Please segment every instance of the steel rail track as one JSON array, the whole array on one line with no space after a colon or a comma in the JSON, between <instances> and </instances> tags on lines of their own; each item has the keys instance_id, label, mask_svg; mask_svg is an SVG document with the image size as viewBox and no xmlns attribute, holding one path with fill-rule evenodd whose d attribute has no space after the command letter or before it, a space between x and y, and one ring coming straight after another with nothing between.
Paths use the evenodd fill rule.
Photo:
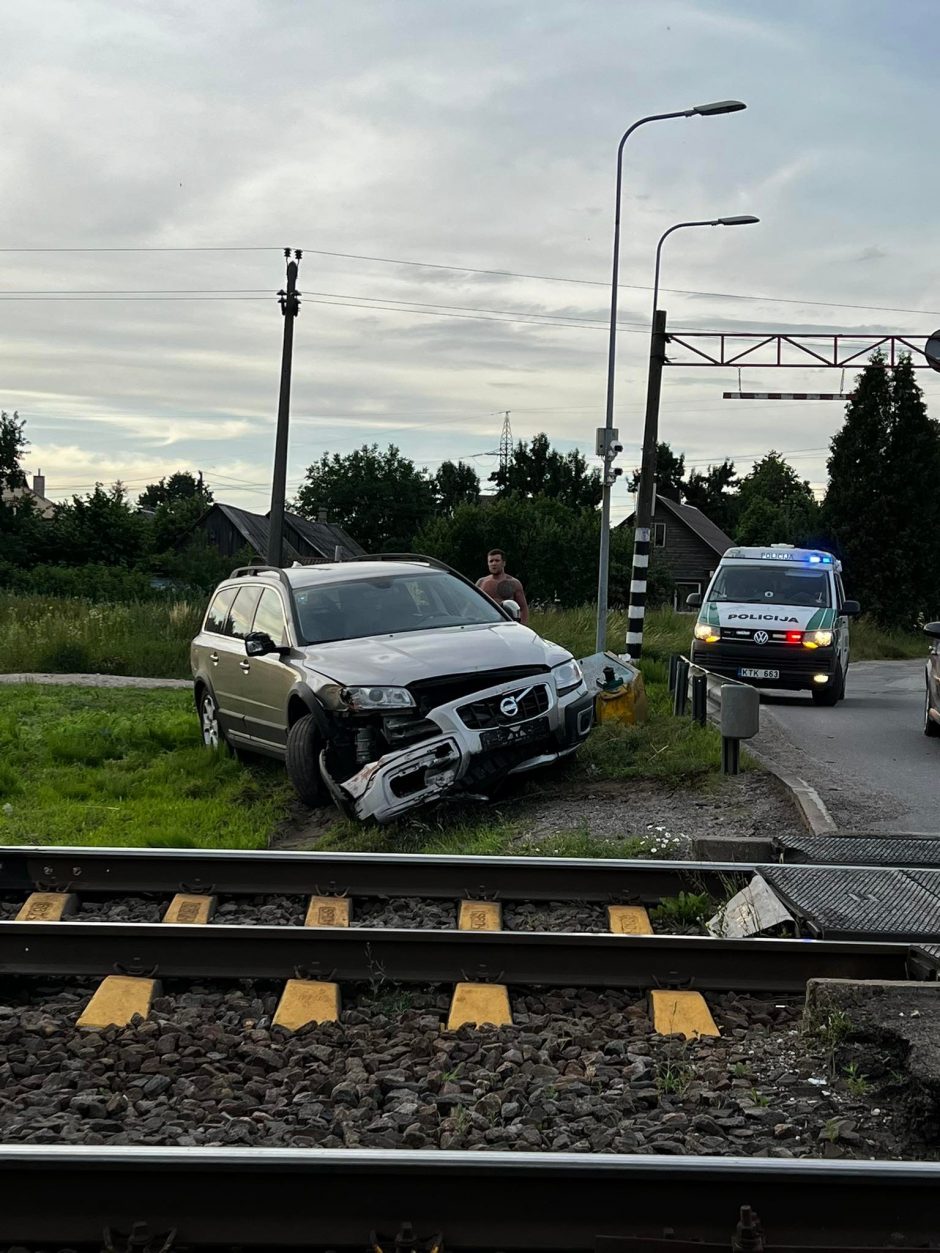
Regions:
<instances>
[{"instance_id":1,"label":"steel rail track","mask_svg":"<svg viewBox=\"0 0 940 1253\"><path fill-rule=\"evenodd\" d=\"M4 1201L0 1209L0 1242L58 1242L99 1246L103 1227L125 1231L142 1222L158 1237L175 1228L178 1246L214 1248L363 1250L372 1230L391 1236L410 1222L418 1239L440 1231L448 1251L531 1253L536 1250L578 1252L667 1249L685 1253L689 1241L704 1240L725 1249L764 1246L731 1242L742 1206L751 1206L760 1218L769 1248L804 1245L830 1250L841 1248L932 1247L940 1234L940 1163L843 1161L482 1152L424 1151L38 1147L0 1146ZM673 1240L662 1246L664 1228L672 1228Z\"/></svg>"},{"instance_id":2,"label":"steel rail track","mask_svg":"<svg viewBox=\"0 0 940 1253\"><path fill-rule=\"evenodd\" d=\"M379 977L400 982L496 981L513 984L597 987L691 987L701 990L800 992L813 977L896 980L927 974L910 945L851 941L772 939L746 940L654 935L630 937L606 933L487 932L279 926L185 925L124 923L0 922L0 974L74 976L122 973L157 977L274 978L301 977L324 980L367 980Z\"/></svg>"},{"instance_id":3,"label":"steel rail track","mask_svg":"<svg viewBox=\"0 0 940 1253\"><path fill-rule=\"evenodd\" d=\"M653 902L689 887L721 893L730 881L743 883L760 865L756 863L472 856L296 852L174 850L0 846L0 891L28 891L52 887L80 892L116 893L185 891L237 895L324 893L366 897L480 898L602 901L630 899Z\"/></svg>"}]
</instances>

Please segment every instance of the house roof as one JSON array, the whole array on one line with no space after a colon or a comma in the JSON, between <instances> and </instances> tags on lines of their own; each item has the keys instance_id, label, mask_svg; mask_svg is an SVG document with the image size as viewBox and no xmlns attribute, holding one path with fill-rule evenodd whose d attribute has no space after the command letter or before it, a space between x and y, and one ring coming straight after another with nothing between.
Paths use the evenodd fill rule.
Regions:
<instances>
[{"instance_id":1,"label":"house roof","mask_svg":"<svg viewBox=\"0 0 940 1253\"><path fill-rule=\"evenodd\" d=\"M313 521L292 513L285 513L285 521L294 529L328 561L335 560L336 548L340 548L340 559L345 560L365 553L365 549L339 526L328 522Z\"/></svg>"},{"instance_id":2,"label":"house roof","mask_svg":"<svg viewBox=\"0 0 940 1253\"><path fill-rule=\"evenodd\" d=\"M25 486L20 488L2 490L2 502L8 503L14 500L25 497L30 498L33 502L41 517L46 518L52 517L55 509L55 503L36 493L31 487Z\"/></svg>"},{"instance_id":3,"label":"house roof","mask_svg":"<svg viewBox=\"0 0 940 1253\"><path fill-rule=\"evenodd\" d=\"M314 522L289 512L285 516L285 532L290 528L326 561L334 561L337 546L341 551L341 560L363 554L365 550L337 524ZM215 509L220 511L254 551L261 555L267 552L269 529L269 518L220 502L215 502L188 530L193 530ZM283 557L285 561L304 562L304 556L285 533L283 540Z\"/></svg>"},{"instance_id":4,"label":"house roof","mask_svg":"<svg viewBox=\"0 0 940 1253\"><path fill-rule=\"evenodd\" d=\"M691 530L718 555L722 555L735 542L704 514L694 506L683 504L657 493L656 498L655 513L662 507L670 512ZM632 526L635 516L635 511L625 521Z\"/></svg>"}]
</instances>

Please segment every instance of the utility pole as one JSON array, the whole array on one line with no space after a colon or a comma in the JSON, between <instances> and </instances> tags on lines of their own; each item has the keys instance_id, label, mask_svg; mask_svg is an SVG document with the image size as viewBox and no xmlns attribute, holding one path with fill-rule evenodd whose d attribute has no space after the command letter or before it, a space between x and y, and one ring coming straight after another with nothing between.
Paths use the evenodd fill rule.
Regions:
<instances>
[{"instance_id":1,"label":"utility pole","mask_svg":"<svg viewBox=\"0 0 940 1253\"><path fill-rule=\"evenodd\" d=\"M666 311L655 310L651 336L646 410L641 468L635 515L634 550L626 642L626 651L632 660L640 659L642 649L652 524L654 510L657 458L658 422L662 377L667 339L666 330Z\"/></svg>"},{"instance_id":2,"label":"utility pole","mask_svg":"<svg viewBox=\"0 0 940 1253\"><path fill-rule=\"evenodd\" d=\"M290 248L285 248L284 253L286 260L287 288L278 292L279 303L284 321L281 373L272 486L267 562L273 566L282 566L284 512L285 505L293 335L293 323L299 312L300 300L296 287L298 264L302 257L302 250L293 250L293 261Z\"/></svg>"}]
</instances>

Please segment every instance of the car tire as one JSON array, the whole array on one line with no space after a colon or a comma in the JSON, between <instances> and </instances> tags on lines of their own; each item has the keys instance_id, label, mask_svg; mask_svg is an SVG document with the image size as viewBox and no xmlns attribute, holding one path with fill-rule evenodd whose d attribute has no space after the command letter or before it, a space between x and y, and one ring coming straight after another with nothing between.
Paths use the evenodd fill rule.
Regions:
<instances>
[{"instance_id":1,"label":"car tire","mask_svg":"<svg viewBox=\"0 0 940 1253\"><path fill-rule=\"evenodd\" d=\"M845 687L845 678L841 668L838 668L834 676L834 681L820 689L813 689L812 698L815 704L824 707L834 707L844 695Z\"/></svg>"},{"instance_id":2,"label":"car tire","mask_svg":"<svg viewBox=\"0 0 940 1253\"><path fill-rule=\"evenodd\" d=\"M322 806L329 799L320 774L319 763L321 744L313 714L307 714L298 719L289 729L286 748L286 768L289 779L299 798L310 807Z\"/></svg>"},{"instance_id":3,"label":"car tire","mask_svg":"<svg viewBox=\"0 0 940 1253\"><path fill-rule=\"evenodd\" d=\"M213 694L208 688L203 688L199 697L197 709L202 739L204 746L209 749L215 751L226 748L231 752L231 747L226 737L220 720L218 706Z\"/></svg>"},{"instance_id":4,"label":"car tire","mask_svg":"<svg viewBox=\"0 0 940 1253\"><path fill-rule=\"evenodd\" d=\"M930 718L929 713L931 708L929 687L927 688L925 694L924 727L924 735L931 738L940 737L940 724Z\"/></svg>"}]
</instances>

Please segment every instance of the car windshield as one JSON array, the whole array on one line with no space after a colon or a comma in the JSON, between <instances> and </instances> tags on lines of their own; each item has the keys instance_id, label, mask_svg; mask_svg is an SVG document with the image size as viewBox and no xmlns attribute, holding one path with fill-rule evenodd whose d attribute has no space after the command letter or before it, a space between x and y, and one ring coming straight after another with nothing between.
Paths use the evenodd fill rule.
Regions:
<instances>
[{"instance_id":1,"label":"car windshield","mask_svg":"<svg viewBox=\"0 0 940 1253\"><path fill-rule=\"evenodd\" d=\"M430 629L505 622L505 617L485 596L453 576L443 572L423 572L415 574L380 576L324 585L298 588L295 592L301 634L306 645Z\"/></svg>"},{"instance_id":2,"label":"car windshield","mask_svg":"<svg viewBox=\"0 0 940 1253\"><path fill-rule=\"evenodd\" d=\"M756 563L752 565L722 566L708 594L708 602L725 602L775 604L820 608L830 607L831 603L828 572L796 565L787 566Z\"/></svg>"}]
</instances>

